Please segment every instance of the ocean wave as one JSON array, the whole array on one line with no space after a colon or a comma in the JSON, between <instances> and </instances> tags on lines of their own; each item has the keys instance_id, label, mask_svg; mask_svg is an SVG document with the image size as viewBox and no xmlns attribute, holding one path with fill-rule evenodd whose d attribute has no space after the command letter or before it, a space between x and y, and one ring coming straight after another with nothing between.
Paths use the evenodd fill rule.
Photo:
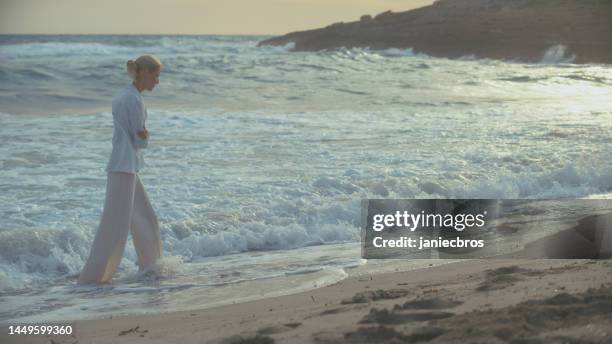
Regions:
<instances>
[{"instance_id":1,"label":"ocean wave","mask_svg":"<svg viewBox=\"0 0 612 344\"><path fill-rule=\"evenodd\" d=\"M133 48L121 46L115 46L96 42L84 43L56 42L43 42L39 43L27 43L3 45L0 51L0 57L13 59L20 58L45 57L61 57L84 56L106 55L121 54L125 55L133 52Z\"/></svg>"},{"instance_id":2,"label":"ocean wave","mask_svg":"<svg viewBox=\"0 0 612 344\"><path fill-rule=\"evenodd\" d=\"M219 256L243 252L293 249L309 246L359 241L360 202L361 198L544 198L579 197L612 191L612 170L603 170L590 167L578 167L569 165L562 168L538 173L506 173L490 179L480 180L459 179L439 180L414 180L410 178L389 176L382 180L374 182L360 180L359 176L331 177L321 177L311 184L325 197L351 197L346 201L331 201L326 205L315 205L289 193L287 198L266 209L264 221L244 219L229 223L218 222L216 228L210 226L215 223L215 219L205 216L198 220L173 222L162 218L165 253L190 260L204 257ZM0 290L9 290L23 288L29 283L51 281L71 275L79 272L87 256L93 233L92 229L67 229L56 229L4 230L0 232ZM131 241L126 249L126 253L122 265L133 264L136 259ZM311 192L305 192L302 196L311 197Z\"/></svg>"},{"instance_id":3,"label":"ocean wave","mask_svg":"<svg viewBox=\"0 0 612 344\"><path fill-rule=\"evenodd\" d=\"M55 81L59 79L49 71L42 68L32 67L33 68L19 69L14 70L4 69L0 69L0 81L14 84L15 83L20 83L24 84L32 82L49 81Z\"/></svg>"},{"instance_id":4,"label":"ocean wave","mask_svg":"<svg viewBox=\"0 0 612 344\"><path fill-rule=\"evenodd\" d=\"M612 167L605 168L589 166L578 166L569 164L563 167L537 172L528 171L519 173L508 172L488 180L476 181L464 186L456 185L448 193L448 197L467 198L527 198L532 199L545 198L583 197L593 194L600 193L612 190Z\"/></svg>"},{"instance_id":5,"label":"ocean wave","mask_svg":"<svg viewBox=\"0 0 612 344\"><path fill-rule=\"evenodd\" d=\"M540 61L541 64L553 64L568 63L572 63L576 58L575 54L570 55L566 46L560 44L552 46L545 51Z\"/></svg>"},{"instance_id":6,"label":"ocean wave","mask_svg":"<svg viewBox=\"0 0 612 344\"><path fill-rule=\"evenodd\" d=\"M498 78L497 80L505 81L529 83L541 81L550 79L550 77L548 76L540 77L536 76L522 75L518 75L520 76L504 77Z\"/></svg>"},{"instance_id":7,"label":"ocean wave","mask_svg":"<svg viewBox=\"0 0 612 344\"><path fill-rule=\"evenodd\" d=\"M80 232L69 229L60 230L44 229L15 230L1 229L0 234L0 291L24 288L30 284L51 283L53 279L60 278L78 272L88 251L88 238Z\"/></svg>"},{"instance_id":8,"label":"ocean wave","mask_svg":"<svg viewBox=\"0 0 612 344\"><path fill-rule=\"evenodd\" d=\"M564 75L563 77L568 79L581 81L585 81L609 86L612 85L612 79L607 77L601 76L592 75L581 73L576 73L574 74Z\"/></svg>"},{"instance_id":9,"label":"ocean wave","mask_svg":"<svg viewBox=\"0 0 612 344\"><path fill-rule=\"evenodd\" d=\"M343 47L339 48L329 49L318 53L321 54L330 54L333 56L340 58L357 60L362 59L366 59L372 61L376 61L376 59L385 57L388 58L416 57L427 58L431 57L422 53L417 53L411 48L399 49L401 48L373 49L369 47L350 47L352 48Z\"/></svg>"}]
</instances>

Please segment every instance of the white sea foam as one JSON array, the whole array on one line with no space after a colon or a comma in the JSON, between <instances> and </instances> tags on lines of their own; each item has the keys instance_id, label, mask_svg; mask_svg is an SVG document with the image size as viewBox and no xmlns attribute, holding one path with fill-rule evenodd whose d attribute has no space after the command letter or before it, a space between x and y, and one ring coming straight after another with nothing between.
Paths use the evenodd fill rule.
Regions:
<instances>
[{"instance_id":1,"label":"white sea foam","mask_svg":"<svg viewBox=\"0 0 612 344\"><path fill-rule=\"evenodd\" d=\"M563 45L555 45L546 50L540 62L545 64L558 63L570 63L574 61L577 55L574 54L568 55L567 47Z\"/></svg>"}]
</instances>

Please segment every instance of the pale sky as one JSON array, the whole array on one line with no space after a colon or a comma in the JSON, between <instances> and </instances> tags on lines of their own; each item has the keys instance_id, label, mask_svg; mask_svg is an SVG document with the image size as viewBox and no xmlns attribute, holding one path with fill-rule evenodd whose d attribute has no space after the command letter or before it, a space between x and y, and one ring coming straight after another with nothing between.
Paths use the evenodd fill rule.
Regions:
<instances>
[{"instance_id":1,"label":"pale sky","mask_svg":"<svg viewBox=\"0 0 612 344\"><path fill-rule=\"evenodd\" d=\"M374 15L387 10L402 11L431 4L434 0L0 0L0 34L16 33L33 34L37 33L44 34L232 34L277 35L295 31L317 28L341 21L347 22L357 20L364 14Z\"/></svg>"}]
</instances>

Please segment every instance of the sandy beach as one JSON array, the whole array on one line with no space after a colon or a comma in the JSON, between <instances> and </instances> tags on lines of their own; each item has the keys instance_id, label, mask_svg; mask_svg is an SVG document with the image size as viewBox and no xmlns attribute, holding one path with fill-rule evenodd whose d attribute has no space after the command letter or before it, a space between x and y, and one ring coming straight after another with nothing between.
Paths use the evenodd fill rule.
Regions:
<instances>
[{"instance_id":1,"label":"sandy beach","mask_svg":"<svg viewBox=\"0 0 612 344\"><path fill-rule=\"evenodd\" d=\"M70 322L74 330L73 336L8 336L4 325L0 339L1 343L390 343L411 342L450 343L465 340L482 343L526 342L533 343L570 342L609 343L612 335L612 260L520 260L492 259L488 260L467 260L420 270L351 276L333 285L302 293L201 310L149 315L114 317L107 319Z\"/></svg>"}]
</instances>

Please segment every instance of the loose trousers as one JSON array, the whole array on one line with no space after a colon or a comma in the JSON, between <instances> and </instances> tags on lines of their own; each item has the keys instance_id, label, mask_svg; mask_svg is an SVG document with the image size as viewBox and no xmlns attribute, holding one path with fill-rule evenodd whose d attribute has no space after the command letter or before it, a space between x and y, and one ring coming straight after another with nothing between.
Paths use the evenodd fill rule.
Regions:
<instances>
[{"instance_id":1,"label":"loose trousers","mask_svg":"<svg viewBox=\"0 0 612 344\"><path fill-rule=\"evenodd\" d=\"M134 246L137 251L139 271L155 268L155 264L162 254L162 245L157 217L151 205L146 192L137 173L108 172L107 178L106 197L102 215L89 256L79 277L77 284L100 283L109 283L118 267L122 258L129 231L131 230Z\"/></svg>"}]
</instances>

